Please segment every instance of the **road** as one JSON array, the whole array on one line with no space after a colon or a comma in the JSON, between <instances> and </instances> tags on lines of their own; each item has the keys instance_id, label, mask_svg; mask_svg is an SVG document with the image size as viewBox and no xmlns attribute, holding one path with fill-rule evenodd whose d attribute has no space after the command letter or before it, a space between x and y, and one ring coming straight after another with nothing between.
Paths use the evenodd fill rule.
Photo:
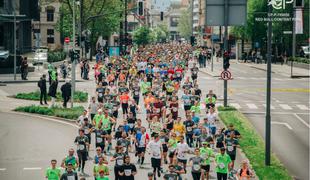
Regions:
<instances>
[{"instance_id":1,"label":"road","mask_svg":"<svg viewBox=\"0 0 310 180\"><path fill-rule=\"evenodd\" d=\"M310 126L309 117L309 79L292 79L283 74L272 73L272 94L271 107L272 129L271 134L272 150L279 158L288 169L291 175L298 179L309 180L309 130ZM228 104L236 107L248 117L260 135L264 137L265 133L266 85L266 71L252 67L248 65L236 63L232 62L230 68L234 79L228 82ZM206 81L203 88L213 88L222 98L223 90L223 82L216 77L206 76L200 77ZM220 70L221 64L215 64L215 74L220 74Z\"/></svg>"},{"instance_id":2,"label":"road","mask_svg":"<svg viewBox=\"0 0 310 180\"><path fill-rule=\"evenodd\" d=\"M42 180L44 176L44 169L48 166L51 159L61 160L69 147L73 146L73 138L76 133L76 129L70 125L66 125L61 123L45 120L41 118L37 118L9 113L4 113L0 112L0 142L1 146L0 155L0 179L7 180L15 179L16 180L21 179Z\"/></svg>"}]
</instances>

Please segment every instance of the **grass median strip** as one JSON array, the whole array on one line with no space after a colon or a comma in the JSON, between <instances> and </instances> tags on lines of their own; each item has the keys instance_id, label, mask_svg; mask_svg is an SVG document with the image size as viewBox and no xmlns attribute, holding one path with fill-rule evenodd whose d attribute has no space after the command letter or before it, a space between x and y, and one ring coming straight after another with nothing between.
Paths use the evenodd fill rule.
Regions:
<instances>
[{"instance_id":1,"label":"grass median strip","mask_svg":"<svg viewBox=\"0 0 310 180\"><path fill-rule=\"evenodd\" d=\"M24 112L38 114L52 116L59 117L67 119L76 119L83 113L84 107L81 106L77 107L70 108L54 107L51 108L42 106L30 105L32 106L24 106L18 107L14 110L20 112Z\"/></svg>"},{"instance_id":2,"label":"grass median strip","mask_svg":"<svg viewBox=\"0 0 310 180\"><path fill-rule=\"evenodd\" d=\"M219 107L218 109L220 118L226 126L233 124L235 128L239 131L242 137L239 142L241 148L249 160L259 179L264 180L279 180L277 179L286 180L290 180L293 178L289 174L287 170L279 160L273 153L271 156L271 166L265 166L265 144L261 136L257 133L255 129L246 117L241 113L232 107Z\"/></svg>"},{"instance_id":3,"label":"grass median strip","mask_svg":"<svg viewBox=\"0 0 310 180\"><path fill-rule=\"evenodd\" d=\"M12 97L19 99L32 100L39 101L40 99L40 92L38 91L33 91L35 92L25 93L19 93ZM88 93L86 92L76 91L74 95L74 101L77 102L87 102L88 98ZM62 97L60 92L59 91L56 95L56 101L62 101ZM47 98L47 100L49 100L51 99L49 95Z\"/></svg>"}]
</instances>

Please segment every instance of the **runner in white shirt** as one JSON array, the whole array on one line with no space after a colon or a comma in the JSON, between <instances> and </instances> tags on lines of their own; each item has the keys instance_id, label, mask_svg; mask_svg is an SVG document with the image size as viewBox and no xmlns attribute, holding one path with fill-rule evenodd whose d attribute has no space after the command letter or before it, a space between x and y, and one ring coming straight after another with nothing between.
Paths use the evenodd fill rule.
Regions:
<instances>
[{"instance_id":1,"label":"runner in white shirt","mask_svg":"<svg viewBox=\"0 0 310 180\"><path fill-rule=\"evenodd\" d=\"M160 139L158 134L154 134L154 139L152 141L151 140L147 146L148 151L151 155L151 162L153 169L154 179L156 179L156 170L159 178L161 176L160 172L161 166L161 162L162 146L160 141L159 141Z\"/></svg>"},{"instance_id":2,"label":"runner in white shirt","mask_svg":"<svg viewBox=\"0 0 310 180\"><path fill-rule=\"evenodd\" d=\"M212 135L214 137L217 130L217 128L215 122L217 119L217 114L214 109L214 108L211 107L209 113L207 114L207 118L210 126L209 129L210 127L210 132Z\"/></svg>"},{"instance_id":3,"label":"runner in white shirt","mask_svg":"<svg viewBox=\"0 0 310 180\"><path fill-rule=\"evenodd\" d=\"M185 171L186 173L186 169L187 159L186 153L189 153L190 151L190 149L187 143L185 141L184 143L184 138L182 135L180 138L180 142L177 144L176 151L177 158L178 162L182 162L184 166Z\"/></svg>"}]
</instances>

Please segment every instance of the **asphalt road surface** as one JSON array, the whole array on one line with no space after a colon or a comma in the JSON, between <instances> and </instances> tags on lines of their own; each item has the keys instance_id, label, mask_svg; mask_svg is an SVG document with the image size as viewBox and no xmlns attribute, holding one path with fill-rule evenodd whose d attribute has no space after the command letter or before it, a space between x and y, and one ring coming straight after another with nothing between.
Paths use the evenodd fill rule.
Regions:
<instances>
[{"instance_id":1,"label":"asphalt road surface","mask_svg":"<svg viewBox=\"0 0 310 180\"><path fill-rule=\"evenodd\" d=\"M304 180L309 180L309 130L310 126L309 119L309 78L293 79L281 74L272 73L271 117L272 121L272 129L271 133L272 151L278 156L281 161L288 169L290 174L297 179ZM244 64L231 63L230 69L234 79L228 82L228 104L236 107L248 117L260 135L265 138L266 84L266 71L250 67ZM200 77L200 80L204 80L207 82L200 85L202 89L214 89L221 99L223 96L223 81L205 74L205 76ZM216 74L220 74L220 64L216 64L217 69Z\"/></svg>"}]
</instances>

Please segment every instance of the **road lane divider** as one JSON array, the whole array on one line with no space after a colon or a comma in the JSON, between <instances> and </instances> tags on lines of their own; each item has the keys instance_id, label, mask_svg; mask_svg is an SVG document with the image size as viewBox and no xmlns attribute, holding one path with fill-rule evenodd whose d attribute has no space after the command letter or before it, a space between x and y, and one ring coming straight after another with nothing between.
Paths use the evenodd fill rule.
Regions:
<instances>
[{"instance_id":1,"label":"road lane divider","mask_svg":"<svg viewBox=\"0 0 310 180\"><path fill-rule=\"evenodd\" d=\"M282 122L272 121L271 124L283 125L287 127L288 129L293 130L293 128L287 123Z\"/></svg>"},{"instance_id":2,"label":"road lane divider","mask_svg":"<svg viewBox=\"0 0 310 180\"><path fill-rule=\"evenodd\" d=\"M285 110L292 110L292 107L288 106L290 105L284 104L279 104L280 107Z\"/></svg>"},{"instance_id":3,"label":"road lane divider","mask_svg":"<svg viewBox=\"0 0 310 180\"><path fill-rule=\"evenodd\" d=\"M0 168L0 171L6 171L6 168Z\"/></svg>"},{"instance_id":4,"label":"road lane divider","mask_svg":"<svg viewBox=\"0 0 310 180\"><path fill-rule=\"evenodd\" d=\"M23 170L42 170L42 168L40 167L27 167L23 168Z\"/></svg>"},{"instance_id":5,"label":"road lane divider","mask_svg":"<svg viewBox=\"0 0 310 180\"><path fill-rule=\"evenodd\" d=\"M294 116L303 124L310 129L310 125L307 123L306 122L305 120L304 120L299 116L295 113L294 112Z\"/></svg>"}]
</instances>

